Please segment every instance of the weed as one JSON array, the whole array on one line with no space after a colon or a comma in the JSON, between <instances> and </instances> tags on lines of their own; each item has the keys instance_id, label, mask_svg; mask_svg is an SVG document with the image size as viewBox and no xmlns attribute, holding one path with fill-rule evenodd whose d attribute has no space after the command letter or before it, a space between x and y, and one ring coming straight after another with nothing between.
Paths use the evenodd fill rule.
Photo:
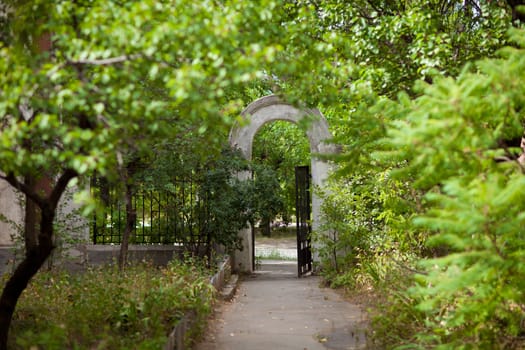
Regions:
<instances>
[{"instance_id":1,"label":"weed","mask_svg":"<svg viewBox=\"0 0 525 350\"><path fill-rule=\"evenodd\" d=\"M122 349L126 348L158 349L166 342L168 334L177 321L187 312L194 311L197 318L196 328L189 331L195 337L201 330L205 317L210 313L213 296L213 287L209 284L206 270L194 263L173 262L166 267L158 269L147 265L131 266L121 273L113 265L90 270L80 275L73 275L59 271L44 272L36 276L21 298L13 320L10 348L21 349L35 348L56 349L72 348L77 349Z\"/></svg>"}]
</instances>

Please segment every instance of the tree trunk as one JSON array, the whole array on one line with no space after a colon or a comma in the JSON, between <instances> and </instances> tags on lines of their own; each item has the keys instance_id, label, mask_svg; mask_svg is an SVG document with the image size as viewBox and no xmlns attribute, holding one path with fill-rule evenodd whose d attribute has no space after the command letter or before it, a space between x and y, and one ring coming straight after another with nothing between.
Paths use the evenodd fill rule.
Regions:
<instances>
[{"instance_id":1,"label":"tree trunk","mask_svg":"<svg viewBox=\"0 0 525 350\"><path fill-rule=\"evenodd\" d=\"M518 21L521 23L525 23L525 11L519 11L518 8L520 6L525 6L525 1L523 0L507 0L508 5L511 7L512 13L512 17L513 21Z\"/></svg>"},{"instance_id":2,"label":"tree trunk","mask_svg":"<svg viewBox=\"0 0 525 350\"><path fill-rule=\"evenodd\" d=\"M133 194L133 185L126 182L125 189L126 222L126 226L122 238L119 257L119 267L121 270L127 265L128 257L129 239L135 227L136 221L136 211L134 207L132 202Z\"/></svg>"},{"instance_id":3,"label":"tree trunk","mask_svg":"<svg viewBox=\"0 0 525 350\"><path fill-rule=\"evenodd\" d=\"M24 233L25 245L25 249L26 253L34 249L38 243L38 232L37 228L38 214L38 208L36 204L26 194L25 203ZM24 179L25 185L33 191L35 191L35 178L31 175L27 175Z\"/></svg>"},{"instance_id":4,"label":"tree trunk","mask_svg":"<svg viewBox=\"0 0 525 350\"><path fill-rule=\"evenodd\" d=\"M270 237L271 235L271 231L270 220L267 218L263 218L261 221L261 231L262 235L266 237Z\"/></svg>"},{"instance_id":5,"label":"tree trunk","mask_svg":"<svg viewBox=\"0 0 525 350\"><path fill-rule=\"evenodd\" d=\"M31 250L27 251L24 259L17 267L13 274L6 283L0 298L0 350L7 350L7 344L9 329L18 299L27 286L32 277L37 273L47 259L51 254L54 247L52 242L53 230L53 224L55 213L54 208L42 211L40 223L40 233L38 237L38 242Z\"/></svg>"},{"instance_id":6,"label":"tree trunk","mask_svg":"<svg viewBox=\"0 0 525 350\"><path fill-rule=\"evenodd\" d=\"M44 191L37 193L31 188L22 183L12 174L7 175L4 179L13 187L21 190L37 204L40 212L40 222L39 233L36 244L33 248L26 251L25 258L17 267L14 272L5 285L0 298L0 350L7 350L7 343L9 330L16 305L20 296L28 284L31 279L38 271L51 254L54 248L53 244L54 222L58 203L68 184L74 177L79 176L77 172L71 169L66 169L62 175L58 177L54 187L51 187L50 178L46 177L42 185L36 186Z\"/></svg>"}]
</instances>

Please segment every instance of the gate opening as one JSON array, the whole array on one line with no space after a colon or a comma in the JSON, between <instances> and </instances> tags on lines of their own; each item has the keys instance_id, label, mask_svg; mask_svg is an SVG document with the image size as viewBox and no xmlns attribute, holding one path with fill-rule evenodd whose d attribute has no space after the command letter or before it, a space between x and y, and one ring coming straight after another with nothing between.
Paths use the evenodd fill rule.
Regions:
<instances>
[{"instance_id":1,"label":"gate opening","mask_svg":"<svg viewBox=\"0 0 525 350\"><path fill-rule=\"evenodd\" d=\"M295 169L297 164L307 164L311 157L309 143L305 131L301 126L286 120L275 120L267 123L260 128L254 138L252 153L252 180L256 189L253 198L258 209L256 225L252 232L253 262L252 270L258 270L270 261L280 261L280 264L293 265L297 270L298 254L297 247L296 182Z\"/></svg>"}]
</instances>

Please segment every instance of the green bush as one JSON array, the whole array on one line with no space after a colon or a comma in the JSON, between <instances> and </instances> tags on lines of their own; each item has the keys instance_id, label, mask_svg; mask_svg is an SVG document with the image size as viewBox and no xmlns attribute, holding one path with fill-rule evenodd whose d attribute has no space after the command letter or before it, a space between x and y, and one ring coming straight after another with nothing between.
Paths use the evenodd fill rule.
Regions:
<instances>
[{"instance_id":1,"label":"green bush","mask_svg":"<svg viewBox=\"0 0 525 350\"><path fill-rule=\"evenodd\" d=\"M354 176L348 179L332 181L321 195L323 199L321 224L318 232L313 232L313 238L317 243L322 275L333 287L353 288L374 286L383 281L398 264L405 265L409 260L411 265L420 250L419 241L414 239L409 219L413 213L409 202L402 197L411 195L403 184L390 178L388 171L366 176Z\"/></svg>"},{"instance_id":2,"label":"green bush","mask_svg":"<svg viewBox=\"0 0 525 350\"><path fill-rule=\"evenodd\" d=\"M465 187L454 180L446 184L443 194L428 196L437 206L418 221L421 225L435 229L437 234L430 239L429 244L446 244L451 253L443 257L422 261L420 265L428 271L428 275L418 276L416 285L409 292L418 302L418 309L425 313L426 329L419 334L420 342L435 345L439 348L472 349L510 349L525 345L523 338L525 334L524 312L525 308L525 238L523 229L525 224L525 178L521 173L508 176L493 174L473 181Z\"/></svg>"},{"instance_id":3,"label":"green bush","mask_svg":"<svg viewBox=\"0 0 525 350\"><path fill-rule=\"evenodd\" d=\"M425 210L413 221L419 231L430 233L427 245L431 248L440 247L441 254L421 260L418 267L425 273L415 274L412 286L392 303L398 310L399 317L391 319L392 329L397 329L398 321L406 322L403 316L410 312L420 316L409 327L418 331L410 337L401 337L395 344L410 348L463 349L522 349L525 345L525 259L525 186L524 167L515 157L524 151L506 146L505 141L522 136L525 107L525 49L507 48L501 51L501 58L478 62L476 73L467 70L456 79L447 78L439 79L421 89L422 96L410 101L401 96L399 108L406 112L405 119L390 131L389 145L393 151L380 155L407 161L397 174L398 178L411 179L415 187L425 190ZM514 30L511 34L517 44L525 45L523 30ZM403 298L410 300L410 307L400 308Z\"/></svg>"},{"instance_id":4,"label":"green bush","mask_svg":"<svg viewBox=\"0 0 525 350\"><path fill-rule=\"evenodd\" d=\"M192 309L197 316L196 328L191 330L191 336L196 336L210 311L213 298L213 287L209 284L207 271L194 264L187 264L174 261L164 268L156 268L146 265L132 266L120 272L113 266L95 269L76 275L55 271L41 273L31 283L22 296L12 324L11 348L22 349L36 348L49 349L131 349L160 349L165 343L169 333L179 319Z\"/></svg>"},{"instance_id":5,"label":"green bush","mask_svg":"<svg viewBox=\"0 0 525 350\"><path fill-rule=\"evenodd\" d=\"M385 123L386 135L375 141L369 158L382 170L374 169L366 176L355 174L328 196L329 202L324 209L327 232L333 231L337 233L327 247L333 251L320 252L321 257L330 257L329 263L337 273L330 279L345 286L359 286L359 277L369 278L378 295L373 306L373 341L383 348L412 349L525 349L525 193L525 165L518 156L524 157L525 146L518 147L525 121L525 31L514 28L509 34L515 45L499 51L499 58L487 59L466 66L458 77L436 77L431 84L419 82L416 97L400 94L397 101L383 101L373 107L391 118Z\"/></svg>"}]
</instances>

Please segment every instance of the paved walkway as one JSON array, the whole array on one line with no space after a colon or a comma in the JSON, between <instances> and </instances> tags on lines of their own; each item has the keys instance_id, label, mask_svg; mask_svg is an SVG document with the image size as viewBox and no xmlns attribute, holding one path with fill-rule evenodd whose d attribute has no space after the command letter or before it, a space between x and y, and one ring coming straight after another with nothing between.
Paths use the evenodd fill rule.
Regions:
<instances>
[{"instance_id":1,"label":"paved walkway","mask_svg":"<svg viewBox=\"0 0 525 350\"><path fill-rule=\"evenodd\" d=\"M365 344L365 317L359 306L344 301L341 296L331 289L319 287L320 279L316 275L297 279L296 262L274 261L264 261L256 274L244 278L233 301L221 306L213 323L212 329L204 341L196 346L197 350L260 350L277 349L322 350L365 349Z\"/></svg>"}]
</instances>

